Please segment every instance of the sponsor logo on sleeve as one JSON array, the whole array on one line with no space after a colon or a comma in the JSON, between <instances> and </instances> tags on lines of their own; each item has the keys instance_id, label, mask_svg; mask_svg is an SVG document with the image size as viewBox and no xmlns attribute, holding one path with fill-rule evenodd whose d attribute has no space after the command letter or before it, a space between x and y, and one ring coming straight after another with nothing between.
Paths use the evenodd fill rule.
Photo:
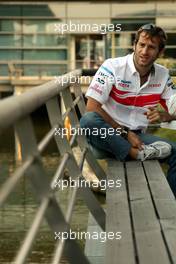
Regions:
<instances>
[{"instance_id":1,"label":"sponsor logo on sleeve","mask_svg":"<svg viewBox=\"0 0 176 264\"><path fill-rule=\"evenodd\" d=\"M90 86L89 90L90 89L91 89L100 94L101 96L102 94L102 92L101 87L96 84L94 86Z\"/></svg>"},{"instance_id":2,"label":"sponsor logo on sleeve","mask_svg":"<svg viewBox=\"0 0 176 264\"><path fill-rule=\"evenodd\" d=\"M171 78L170 76L167 81L167 86L170 88L174 89L175 87Z\"/></svg>"}]
</instances>

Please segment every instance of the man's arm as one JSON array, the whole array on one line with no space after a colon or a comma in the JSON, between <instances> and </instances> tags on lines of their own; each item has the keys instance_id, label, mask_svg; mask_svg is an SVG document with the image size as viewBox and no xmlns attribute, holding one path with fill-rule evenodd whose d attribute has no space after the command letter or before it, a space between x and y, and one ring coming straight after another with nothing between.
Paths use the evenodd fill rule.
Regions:
<instances>
[{"instance_id":1,"label":"man's arm","mask_svg":"<svg viewBox=\"0 0 176 264\"><path fill-rule=\"evenodd\" d=\"M122 128L122 126L113 120L111 116L104 111L101 106L102 106L102 104L94 99L90 97L88 97L87 105L86 110L89 112L96 112L102 116L105 121L106 122L112 126L112 127L116 129L117 128Z\"/></svg>"},{"instance_id":2,"label":"man's arm","mask_svg":"<svg viewBox=\"0 0 176 264\"><path fill-rule=\"evenodd\" d=\"M158 108L151 108L153 107L149 108L149 109L146 114L147 118L149 121L149 123L154 123L158 121L161 122L169 122L175 120L176 120L176 116L171 115L167 112L160 112L156 109Z\"/></svg>"},{"instance_id":3,"label":"man's arm","mask_svg":"<svg viewBox=\"0 0 176 264\"><path fill-rule=\"evenodd\" d=\"M88 97L87 105L86 110L89 112L96 112L101 115L104 120L114 128L123 128L123 126L122 126L113 120L112 117L107 114L102 108L102 104L97 101L94 99L90 97ZM129 130L127 140L131 143L132 147L137 148L140 150L144 149L142 147L143 142L140 139L134 132L130 131Z\"/></svg>"}]
</instances>

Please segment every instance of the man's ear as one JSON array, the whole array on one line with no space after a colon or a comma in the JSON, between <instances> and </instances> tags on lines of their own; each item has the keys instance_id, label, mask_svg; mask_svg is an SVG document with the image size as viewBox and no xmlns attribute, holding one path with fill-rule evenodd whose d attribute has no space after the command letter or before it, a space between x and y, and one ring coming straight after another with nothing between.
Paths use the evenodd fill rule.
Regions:
<instances>
[{"instance_id":1,"label":"man's ear","mask_svg":"<svg viewBox=\"0 0 176 264\"><path fill-rule=\"evenodd\" d=\"M133 51L135 51L136 47L136 43L133 43Z\"/></svg>"}]
</instances>

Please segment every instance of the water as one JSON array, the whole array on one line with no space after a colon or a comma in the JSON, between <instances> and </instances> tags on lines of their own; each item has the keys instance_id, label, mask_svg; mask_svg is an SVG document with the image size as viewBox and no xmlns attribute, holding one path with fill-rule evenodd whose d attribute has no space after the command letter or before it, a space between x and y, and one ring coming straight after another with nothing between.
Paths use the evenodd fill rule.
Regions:
<instances>
[{"instance_id":1,"label":"water","mask_svg":"<svg viewBox=\"0 0 176 264\"><path fill-rule=\"evenodd\" d=\"M32 188L27 178L23 178L15 188L13 192L9 197L4 206L0 208L0 264L11 263L23 240L27 231L31 224L37 209L37 203ZM55 243L54 234L48 226L45 220L44 220L37 235L35 242L32 248L31 253L26 262L27 263L45 263L50 264ZM14 158L14 139L13 132L10 128L7 132L0 136L0 187L7 178L11 176L17 165ZM78 198L75 207L71 225L72 230L77 231L86 231L88 216L88 210L83 200L79 196ZM49 146L49 151L44 154L42 161L48 177L52 178L59 162L59 158L55 146ZM70 190L66 190L62 191L58 191L57 196L61 202L63 213L66 209ZM85 241L77 241L82 249L83 249ZM40 127L39 134L43 134L42 129L44 128ZM67 263L67 261L63 258L61 263Z\"/></svg>"},{"instance_id":2,"label":"water","mask_svg":"<svg viewBox=\"0 0 176 264\"><path fill-rule=\"evenodd\" d=\"M23 178L19 183L14 192L9 196L8 200L4 206L0 211L0 263L10 263L12 260L16 251L18 250L26 232L31 224L35 214L37 208L37 204L31 187L27 179ZM50 263L55 242L54 237L54 233L50 229L45 221L42 224L35 243L32 249L32 254L28 259L28 263ZM88 211L84 203L80 197L76 204L74 211L75 215L72 220L72 225L73 230L86 230ZM1 185L5 178L10 176L16 166L15 165L14 157L12 153L0 154L1 168L0 177L0 181ZM43 163L47 171L49 177L53 175L57 167L58 163L58 156L48 155L43 158ZM61 202L62 208L65 212L69 194L69 189L64 191L58 191L57 196ZM64 260L62 263L66 263Z\"/></svg>"},{"instance_id":3,"label":"water","mask_svg":"<svg viewBox=\"0 0 176 264\"><path fill-rule=\"evenodd\" d=\"M37 204L31 187L29 181L25 178L23 178L8 199L4 206L0 208L0 264L11 263L25 236L25 235L31 224L37 209ZM38 233L30 255L26 262L27 263L31 263L39 264L37 263L49 264L51 263L52 255L55 243L54 234L50 229L44 220ZM17 165L14 159L14 140L13 129L10 128L4 133L0 135L0 187L7 177L11 177L12 174ZM88 216L88 210L83 200L79 197L76 204L71 225L73 231L86 231ZM42 161L48 176L51 178L55 171L58 165L59 159L56 146L53 141L49 146L48 150L43 155ZM69 194L69 189L61 192L56 192L61 202L63 212L65 212ZM176 135L174 131L163 129L155 131L155 134L161 135L174 141L176 141ZM36 127L36 131L38 142L46 132L48 125L43 121L42 125ZM81 248L83 249L85 241L80 240L79 243ZM102 204L104 202L104 197L100 196L99 198ZM65 259L63 258L61 263L67 263Z\"/></svg>"}]
</instances>

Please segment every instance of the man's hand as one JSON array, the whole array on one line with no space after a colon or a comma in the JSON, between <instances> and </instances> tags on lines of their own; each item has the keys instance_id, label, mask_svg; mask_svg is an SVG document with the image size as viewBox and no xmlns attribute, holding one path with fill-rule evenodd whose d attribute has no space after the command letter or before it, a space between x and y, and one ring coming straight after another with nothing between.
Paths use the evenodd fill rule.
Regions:
<instances>
[{"instance_id":1,"label":"man's hand","mask_svg":"<svg viewBox=\"0 0 176 264\"><path fill-rule=\"evenodd\" d=\"M160 112L155 108L150 107L146 113L147 118L149 121L149 123L162 122L168 122L173 120L173 118L169 113L165 112Z\"/></svg>"},{"instance_id":2,"label":"man's hand","mask_svg":"<svg viewBox=\"0 0 176 264\"><path fill-rule=\"evenodd\" d=\"M142 144L143 145L144 144L140 139L134 132L130 131L128 133L128 138L127 138L129 142L130 144L131 142L132 147L138 148L140 150L144 149L143 148Z\"/></svg>"}]
</instances>

